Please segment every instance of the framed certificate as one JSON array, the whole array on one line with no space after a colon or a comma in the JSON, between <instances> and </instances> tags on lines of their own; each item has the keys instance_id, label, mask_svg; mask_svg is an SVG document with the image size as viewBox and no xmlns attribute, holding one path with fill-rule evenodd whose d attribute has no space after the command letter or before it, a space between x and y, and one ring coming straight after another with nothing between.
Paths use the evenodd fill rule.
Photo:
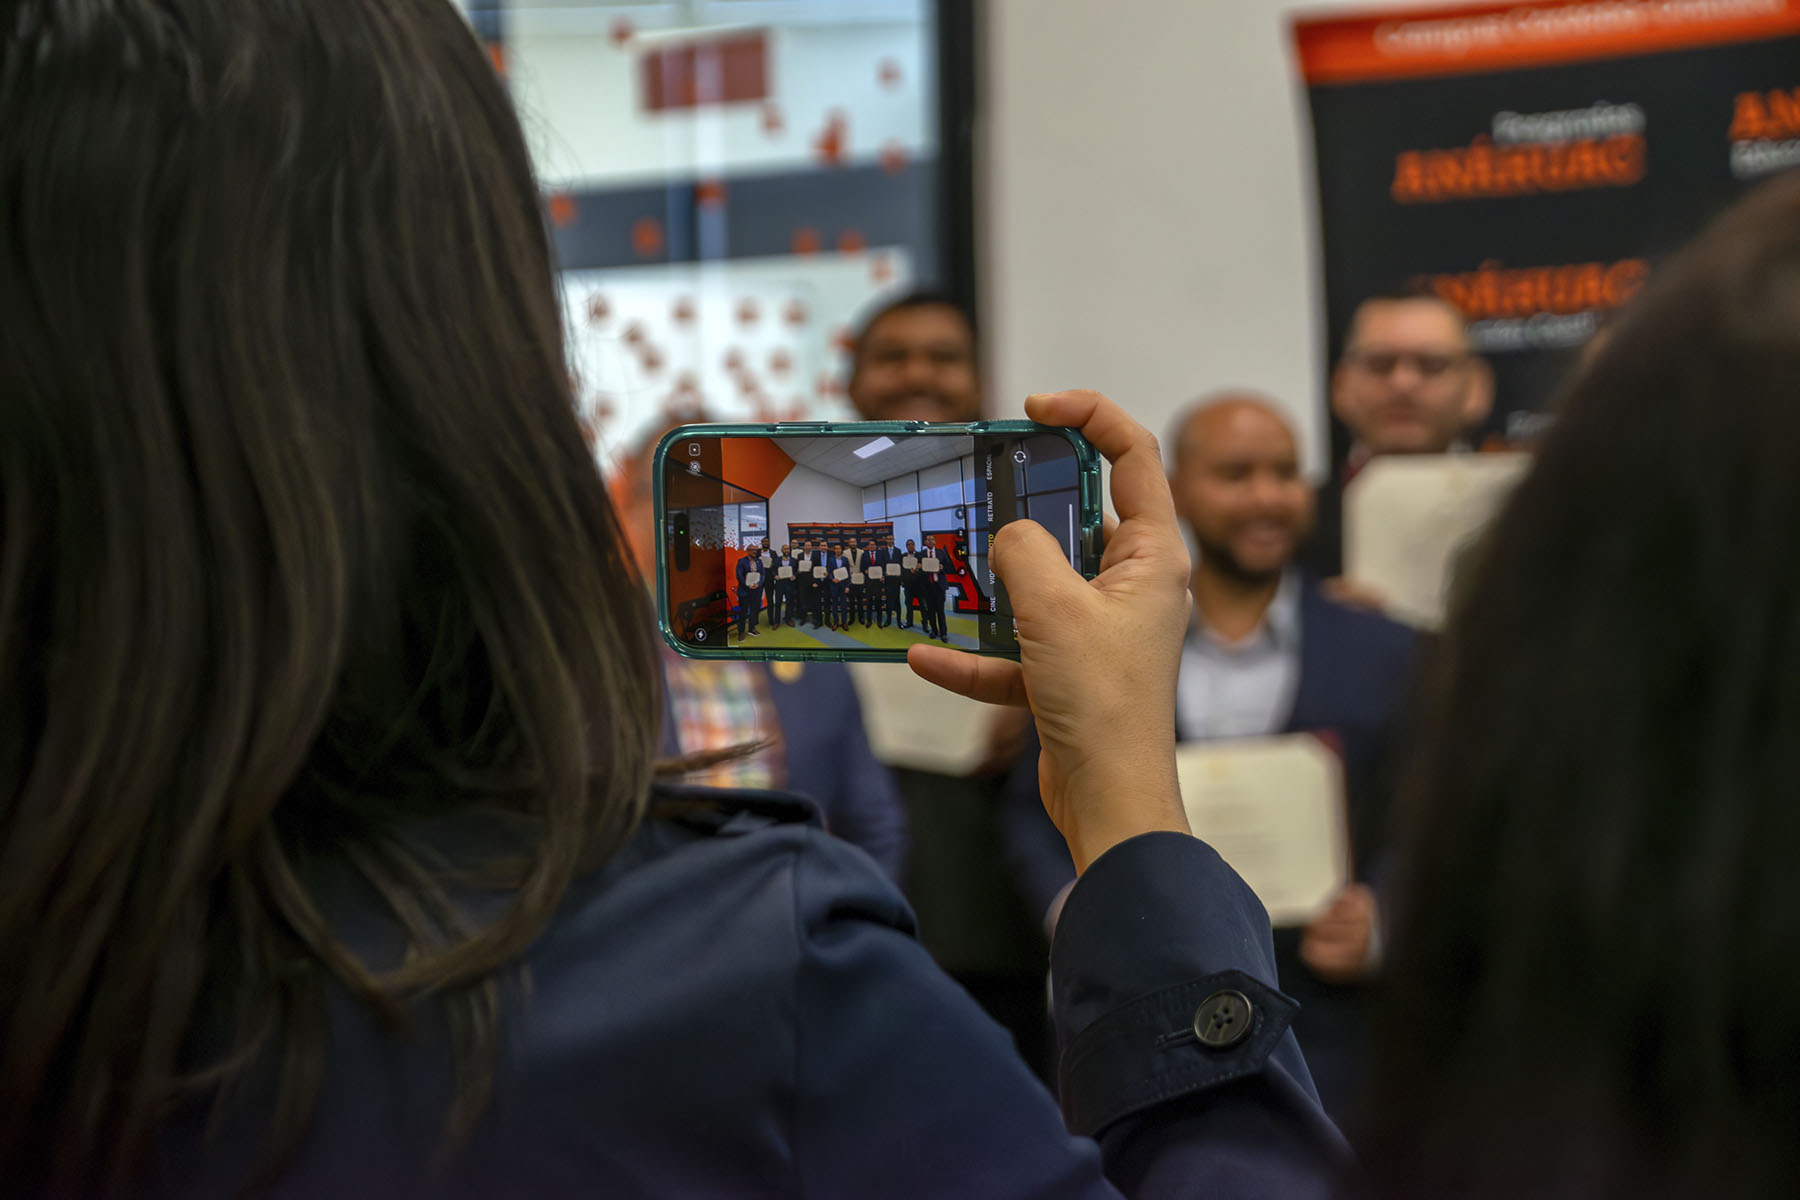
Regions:
<instances>
[{"instance_id":1,"label":"framed certificate","mask_svg":"<svg viewBox=\"0 0 1800 1200\"><path fill-rule=\"evenodd\" d=\"M1275 926L1301 925L1323 912L1349 880L1349 847L1342 767L1337 755L1311 734L1184 744L1177 747L1178 780L1191 829L1229 863L1260 898Z\"/></svg>"},{"instance_id":2,"label":"framed certificate","mask_svg":"<svg viewBox=\"0 0 1800 1200\"><path fill-rule=\"evenodd\" d=\"M784 564L777 569L776 576L778 580L790 580L794 578L795 573L792 567Z\"/></svg>"},{"instance_id":3,"label":"framed certificate","mask_svg":"<svg viewBox=\"0 0 1800 1200\"><path fill-rule=\"evenodd\" d=\"M865 583L865 575L859 571L851 573L850 578L851 583L859 586Z\"/></svg>"},{"instance_id":4,"label":"framed certificate","mask_svg":"<svg viewBox=\"0 0 1800 1200\"><path fill-rule=\"evenodd\" d=\"M750 589L755 589L761 586L762 576L759 572L751 572L746 575L745 586Z\"/></svg>"},{"instance_id":5,"label":"framed certificate","mask_svg":"<svg viewBox=\"0 0 1800 1200\"><path fill-rule=\"evenodd\" d=\"M934 556L924 558L921 562L921 568L928 573L935 573L941 571L941 565L939 560Z\"/></svg>"},{"instance_id":6,"label":"framed certificate","mask_svg":"<svg viewBox=\"0 0 1800 1200\"><path fill-rule=\"evenodd\" d=\"M910 571L918 570L918 559L914 556L908 555L903 558L902 563L905 570Z\"/></svg>"},{"instance_id":7,"label":"framed certificate","mask_svg":"<svg viewBox=\"0 0 1800 1200\"><path fill-rule=\"evenodd\" d=\"M900 564L890 562L885 565L885 575L890 578L896 577L901 573L901 568Z\"/></svg>"},{"instance_id":8,"label":"framed certificate","mask_svg":"<svg viewBox=\"0 0 1800 1200\"><path fill-rule=\"evenodd\" d=\"M832 576L833 580L839 582L845 581L848 577L848 570L842 567L838 567L833 571Z\"/></svg>"},{"instance_id":9,"label":"framed certificate","mask_svg":"<svg viewBox=\"0 0 1800 1200\"><path fill-rule=\"evenodd\" d=\"M798 567L802 569L809 569L811 566L811 557L808 555L803 555L798 558L797 563Z\"/></svg>"},{"instance_id":10,"label":"framed certificate","mask_svg":"<svg viewBox=\"0 0 1800 1200\"><path fill-rule=\"evenodd\" d=\"M1371 460L1346 487L1344 503L1344 575L1380 594L1388 615L1423 629L1440 628L1463 553L1478 538L1530 464L1528 453L1437 455L1433 456L1380 456Z\"/></svg>"},{"instance_id":11,"label":"framed certificate","mask_svg":"<svg viewBox=\"0 0 1800 1200\"><path fill-rule=\"evenodd\" d=\"M812 569L812 574L815 579L822 581L826 579L827 575L827 571L825 567L821 566Z\"/></svg>"}]
</instances>

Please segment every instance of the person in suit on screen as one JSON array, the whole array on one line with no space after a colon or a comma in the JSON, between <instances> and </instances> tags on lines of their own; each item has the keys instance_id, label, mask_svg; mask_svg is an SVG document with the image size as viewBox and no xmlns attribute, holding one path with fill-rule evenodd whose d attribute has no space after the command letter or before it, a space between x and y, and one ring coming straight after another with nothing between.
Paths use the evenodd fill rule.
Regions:
<instances>
[{"instance_id":1,"label":"person in suit on screen","mask_svg":"<svg viewBox=\"0 0 1800 1200\"><path fill-rule=\"evenodd\" d=\"M862 567L868 563L869 552L862 548L857 538L851 538L844 550L844 559L850 563L850 621L852 625L858 621L868 625L869 610L868 605L868 588L864 588L864 578L856 578L862 575Z\"/></svg>"},{"instance_id":2,"label":"person in suit on screen","mask_svg":"<svg viewBox=\"0 0 1800 1200\"><path fill-rule=\"evenodd\" d=\"M816 629L824 624L824 591L815 575L815 570L822 566L823 552L821 548L816 548L811 538L804 538L801 543L796 559L797 591L801 619L811 624Z\"/></svg>"},{"instance_id":3,"label":"person in suit on screen","mask_svg":"<svg viewBox=\"0 0 1800 1200\"><path fill-rule=\"evenodd\" d=\"M902 570L900 578L902 594L901 600L902 628L909 629L914 627L913 613L916 608L920 613L920 624L923 624L923 610L920 604L920 574L918 562L920 556L913 540L907 539L901 556Z\"/></svg>"},{"instance_id":4,"label":"person in suit on screen","mask_svg":"<svg viewBox=\"0 0 1800 1200\"><path fill-rule=\"evenodd\" d=\"M843 632L849 628L851 617L851 599L849 579L850 562L841 543L833 542L827 561L830 610L829 627Z\"/></svg>"},{"instance_id":5,"label":"person in suit on screen","mask_svg":"<svg viewBox=\"0 0 1800 1200\"><path fill-rule=\"evenodd\" d=\"M880 576L878 590L878 624L881 628L898 627L901 619L899 604L900 581L897 571L901 557L891 533L882 538L876 554Z\"/></svg>"},{"instance_id":6,"label":"person in suit on screen","mask_svg":"<svg viewBox=\"0 0 1800 1200\"><path fill-rule=\"evenodd\" d=\"M884 593L881 556L877 539L870 537L868 546L864 548L862 569L863 579L861 604L864 627L877 627L880 622Z\"/></svg>"},{"instance_id":7,"label":"person in suit on screen","mask_svg":"<svg viewBox=\"0 0 1800 1200\"><path fill-rule=\"evenodd\" d=\"M945 610L947 583L944 558L936 547L927 545L921 554L917 582L926 637L948 642L946 614Z\"/></svg>"},{"instance_id":8,"label":"person in suit on screen","mask_svg":"<svg viewBox=\"0 0 1800 1200\"><path fill-rule=\"evenodd\" d=\"M772 624L794 626L798 581L797 557L788 544L783 544L775 560L775 574L772 609ZM784 578L782 571L788 572Z\"/></svg>"},{"instance_id":9,"label":"person in suit on screen","mask_svg":"<svg viewBox=\"0 0 1800 1200\"><path fill-rule=\"evenodd\" d=\"M761 613L764 587L766 579L765 570L759 556L754 550L738 558L735 568L737 587L737 632L739 640L759 635L757 627Z\"/></svg>"}]
</instances>

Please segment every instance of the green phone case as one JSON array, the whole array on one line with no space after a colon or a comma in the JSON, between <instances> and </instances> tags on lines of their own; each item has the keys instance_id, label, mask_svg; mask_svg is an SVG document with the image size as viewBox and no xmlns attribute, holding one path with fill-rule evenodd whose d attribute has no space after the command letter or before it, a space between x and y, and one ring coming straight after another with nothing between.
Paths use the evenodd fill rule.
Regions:
<instances>
[{"instance_id":1,"label":"green phone case","mask_svg":"<svg viewBox=\"0 0 1800 1200\"><path fill-rule=\"evenodd\" d=\"M1022 420L1000 420L963 423L882 422L788 422L769 424L700 424L678 427L664 436L656 448L653 470L655 494L657 618L664 641L682 656L699 659L757 661L838 662L905 662L905 649L868 648L864 650L780 648L698 647L676 636L671 620L667 556L665 478L666 459L674 443L693 437L729 437L888 436L898 438L928 431L931 436L962 436L1044 434L1064 437L1076 450L1078 497L1077 522L1083 574L1091 578L1097 573L1102 549L1101 458L1090 443L1075 430ZM968 651L999 657L1017 658L1017 653L1002 650Z\"/></svg>"}]
</instances>

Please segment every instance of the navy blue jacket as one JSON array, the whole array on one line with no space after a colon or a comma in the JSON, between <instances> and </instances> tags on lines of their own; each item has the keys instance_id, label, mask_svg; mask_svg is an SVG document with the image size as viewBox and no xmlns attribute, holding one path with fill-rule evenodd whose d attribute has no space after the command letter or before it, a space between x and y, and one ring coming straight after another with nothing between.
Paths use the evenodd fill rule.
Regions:
<instances>
[{"instance_id":1,"label":"navy blue jacket","mask_svg":"<svg viewBox=\"0 0 1800 1200\"><path fill-rule=\"evenodd\" d=\"M860 701L848 668L836 663L809 663L785 683L767 664L752 664L761 673L781 731L787 774L786 789L813 802L821 811L827 830L866 851L891 879L900 880L909 850L909 831L905 804L890 770L875 758L867 738ZM662 754L666 759L680 755L672 711L665 691Z\"/></svg>"},{"instance_id":2,"label":"navy blue jacket","mask_svg":"<svg viewBox=\"0 0 1800 1200\"><path fill-rule=\"evenodd\" d=\"M1379 875L1386 855L1386 823L1394 750L1413 683L1418 644L1417 633L1382 616L1331 600L1308 578L1302 587L1300 609L1300 672L1293 705L1281 731L1319 733L1343 759L1355 877L1366 882ZM1315 977L1298 958L1300 929L1283 928L1274 934L1281 986L1302 1004L1296 1030L1328 1108L1339 1117L1346 1116L1363 1074L1361 1055L1366 1037L1366 987L1333 985ZM1001 842L1011 870L1032 912L1042 914L1075 873L1067 848L1046 815L1037 791L1038 743L1034 734L1007 781L999 810Z\"/></svg>"},{"instance_id":3,"label":"navy blue jacket","mask_svg":"<svg viewBox=\"0 0 1800 1200\"><path fill-rule=\"evenodd\" d=\"M735 568L736 579L740 590L760 592L772 573L772 569L766 569L761 565L759 552L758 554L748 554L738 559ZM763 577L756 588L749 588L745 581L752 570Z\"/></svg>"},{"instance_id":4,"label":"navy blue jacket","mask_svg":"<svg viewBox=\"0 0 1800 1200\"><path fill-rule=\"evenodd\" d=\"M835 578L835 571L840 568L849 572L851 567L850 561L847 555L829 555L825 555L825 565L828 572L826 580L830 587L832 597L847 595L850 585L847 574L844 580L840 581Z\"/></svg>"},{"instance_id":5,"label":"navy blue jacket","mask_svg":"<svg viewBox=\"0 0 1800 1200\"><path fill-rule=\"evenodd\" d=\"M1253 896L1203 843L1180 834L1145 834L1103 855L1071 895L1053 953L1055 1026L1064 1042L1062 1114L998 1028L916 943L906 902L861 852L821 833L798 800L716 793L723 806L650 821L622 853L572 888L557 916L526 953L530 985L505 988L497 1085L471 1137L454 1153L441 1152L449 1087L444 1031L425 1017L408 1036L389 1033L342 994L330 997L330 1051L312 1127L297 1159L268 1193L275 1197L928 1197L1092 1197L1118 1195L1299 1198L1329 1195L1344 1143L1316 1105L1304 1062L1287 1027L1292 1004L1267 984L1274 971L1266 919ZM151 1195L223 1197L242 1184L257 1149L261 1104L244 1102L209 1146L193 1113L167 1131ZM349 873L327 861L307 878L325 913L377 965L398 956L393 931ZM1247 1038L1228 1048L1208 1049L1187 1032L1199 1007L1222 990L1239 991L1253 1006Z\"/></svg>"}]
</instances>

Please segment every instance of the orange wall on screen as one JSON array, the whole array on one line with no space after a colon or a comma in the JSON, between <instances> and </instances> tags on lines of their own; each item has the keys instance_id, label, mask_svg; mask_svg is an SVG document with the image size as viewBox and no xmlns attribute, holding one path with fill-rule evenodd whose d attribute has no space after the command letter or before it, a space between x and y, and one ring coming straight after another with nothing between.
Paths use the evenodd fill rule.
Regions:
<instances>
[{"instance_id":1,"label":"orange wall on screen","mask_svg":"<svg viewBox=\"0 0 1800 1200\"><path fill-rule=\"evenodd\" d=\"M699 598L727 587L728 579L727 552L722 548L711 549L692 546L690 550L690 565L686 572L673 569L672 551L668 576L669 590L669 610L672 615L685 602Z\"/></svg>"},{"instance_id":2,"label":"orange wall on screen","mask_svg":"<svg viewBox=\"0 0 1800 1200\"><path fill-rule=\"evenodd\" d=\"M766 498L771 497L795 466L794 461L769 439L761 437L727 437L721 441L721 470L726 482Z\"/></svg>"}]
</instances>

